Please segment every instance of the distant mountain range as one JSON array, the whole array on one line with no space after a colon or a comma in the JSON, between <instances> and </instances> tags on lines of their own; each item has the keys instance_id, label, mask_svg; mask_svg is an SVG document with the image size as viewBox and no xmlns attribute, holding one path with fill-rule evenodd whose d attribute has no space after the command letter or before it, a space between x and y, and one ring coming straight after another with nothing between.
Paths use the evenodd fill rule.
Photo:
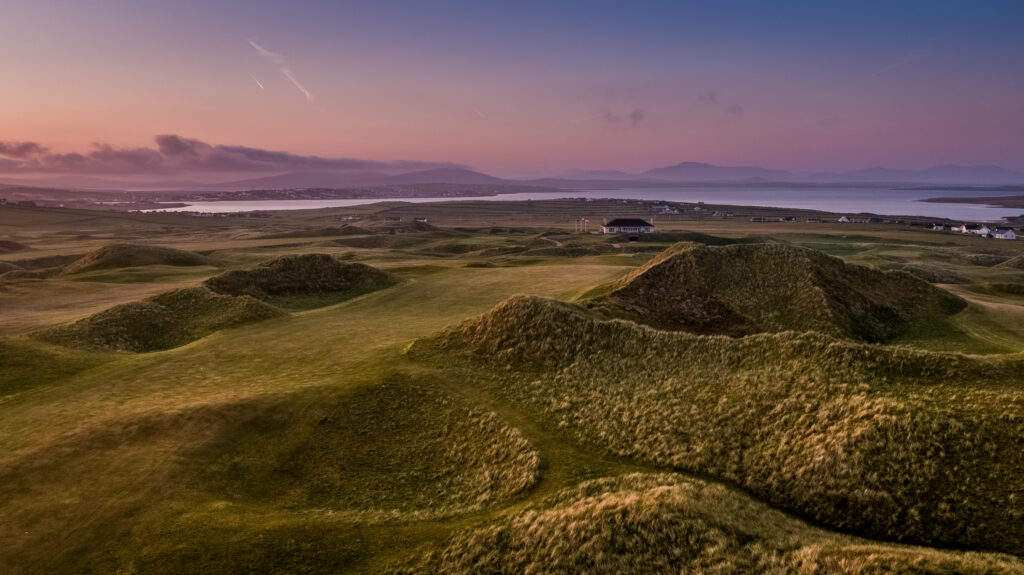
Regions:
<instances>
[{"instance_id":1,"label":"distant mountain range","mask_svg":"<svg viewBox=\"0 0 1024 575\"><path fill-rule=\"evenodd\" d=\"M935 185L990 186L1024 184L1024 174L994 165L942 165L920 170L896 169L878 167L848 172L799 173L753 166L731 167L695 162L683 162L675 165L634 173L611 170L568 172L558 177L526 180L505 179L466 169L442 168L397 174L316 170L298 171L255 178L214 183L203 183L191 181L130 181L85 177L63 176L32 180L0 177L0 183L44 187L96 190L127 190L225 191L265 189L383 187L425 184L480 185L512 184L568 188L607 188L637 186L649 187L674 184L759 185L781 184L820 185Z\"/></svg>"}]
</instances>

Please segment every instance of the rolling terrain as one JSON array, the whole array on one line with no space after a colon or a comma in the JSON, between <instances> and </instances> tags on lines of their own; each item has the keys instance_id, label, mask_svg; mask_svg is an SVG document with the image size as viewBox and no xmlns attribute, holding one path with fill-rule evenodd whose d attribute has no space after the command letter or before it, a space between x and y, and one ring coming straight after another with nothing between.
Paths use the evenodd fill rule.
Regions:
<instances>
[{"instance_id":1,"label":"rolling terrain","mask_svg":"<svg viewBox=\"0 0 1024 575\"><path fill-rule=\"evenodd\" d=\"M116 214L40 208L0 208L0 254L0 365L0 572L16 574L67 572L428 573L529 572L1024 573L1024 303L1020 245L896 226L805 224L769 227L744 221L668 222L640 241L570 231L582 204L567 202L381 205L351 210L300 211L259 217L199 218L175 214ZM593 203L585 208L615 214L641 207Z\"/></svg>"}]
</instances>

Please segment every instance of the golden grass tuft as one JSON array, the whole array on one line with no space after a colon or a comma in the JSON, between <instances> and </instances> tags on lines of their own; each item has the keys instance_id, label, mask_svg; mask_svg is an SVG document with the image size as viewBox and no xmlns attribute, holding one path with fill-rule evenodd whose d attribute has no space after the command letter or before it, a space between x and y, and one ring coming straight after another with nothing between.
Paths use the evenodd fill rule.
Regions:
<instances>
[{"instance_id":1,"label":"golden grass tuft","mask_svg":"<svg viewBox=\"0 0 1024 575\"><path fill-rule=\"evenodd\" d=\"M392 573L410 574L531 573L748 573L790 574L835 573L877 574L901 572L924 573L1024 573L1024 561L1009 556L920 549L860 541L848 536L834 535L791 518L724 487L669 474L636 474L592 481L562 491L519 514L476 529L465 530L439 544L428 546L403 563L392 568Z\"/></svg>"}]
</instances>

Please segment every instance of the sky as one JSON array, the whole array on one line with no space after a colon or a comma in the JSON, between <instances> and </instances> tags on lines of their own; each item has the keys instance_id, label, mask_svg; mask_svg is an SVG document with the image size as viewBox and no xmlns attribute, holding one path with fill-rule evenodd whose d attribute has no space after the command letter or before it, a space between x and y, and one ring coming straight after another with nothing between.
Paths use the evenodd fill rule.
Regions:
<instances>
[{"instance_id":1,"label":"sky","mask_svg":"<svg viewBox=\"0 0 1024 575\"><path fill-rule=\"evenodd\" d=\"M503 176L536 176L591 169L637 171L689 161L807 171L843 171L873 167L922 168L939 164L993 164L1024 171L1024 1L669 1L301 1L0 0L0 174L76 173L106 175L215 179L229 174L322 167L383 172L456 164Z\"/></svg>"}]
</instances>

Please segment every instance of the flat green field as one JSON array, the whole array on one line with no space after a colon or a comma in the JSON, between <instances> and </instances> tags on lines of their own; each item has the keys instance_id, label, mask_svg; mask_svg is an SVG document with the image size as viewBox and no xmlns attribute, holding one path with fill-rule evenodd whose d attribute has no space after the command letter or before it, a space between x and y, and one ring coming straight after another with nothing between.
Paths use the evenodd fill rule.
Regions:
<instances>
[{"instance_id":1,"label":"flat green field","mask_svg":"<svg viewBox=\"0 0 1024 575\"><path fill-rule=\"evenodd\" d=\"M571 231L582 205L559 201L376 206L231 217L112 213L0 206L0 237L23 247L0 254L0 565L1 573L126 573L529 572L1024 573L1024 269L1003 264L1024 253L1024 243L961 236L893 224L754 224L744 219L665 222L641 241ZM951 315L913 322L883 345L794 330L734 337L667 331L590 313L584 303L681 240L712 246L777 244L809 249L945 290L964 302ZM212 294L212 276L302 254L327 254L340 265L364 264L386 273L390 281L336 293L311 271L308 289L270 296ZM597 201L585 205L588 217L638 215L644 207ZM178 336L158 351L140 351L124 343L171 328Z\"/></svg>"}]
</instances>

